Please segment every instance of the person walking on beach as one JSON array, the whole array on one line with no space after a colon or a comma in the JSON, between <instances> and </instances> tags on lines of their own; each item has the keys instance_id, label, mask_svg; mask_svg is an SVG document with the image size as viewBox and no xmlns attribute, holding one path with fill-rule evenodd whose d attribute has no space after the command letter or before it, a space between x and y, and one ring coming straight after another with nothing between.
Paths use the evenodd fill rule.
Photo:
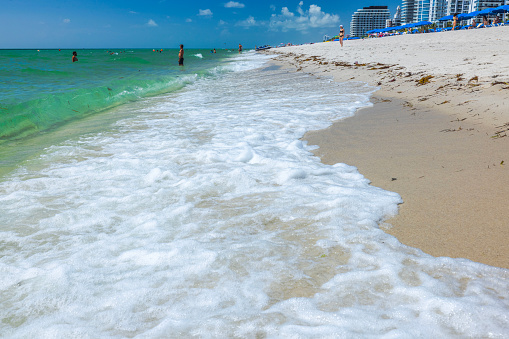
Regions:
<instances>
[{"instance_id":1,"label":"person walking on beach","mask_svg":"<svg viewBox=\"0 0 509 339\"><path fill-rule=\"evenodd\" d=\"M239 44L239 55L242 51L242 46L243 45Z\"/></svg>"},{"instance_id":2,"label":"person walking on beach","mask_svg":"<svg viewBox=\"0 0 509 339\"><path fill-rule=\"evenodd\" d=\"M341 26L340 24L339 40L341 47L343 47L344 30L343 25L342 24Z\"/></svg>"},{"instance_id":3,"label":"person walking on beach","mask_svg":"<svg viewBox=\"0 0 509 339\"><path fill-rule=\"evenodd\" d=\"M457 24L458 17L456 13L453 15L453 25L452 30L454 31Z\"/></svg>"},{"instance_id":4,"label":"person walking on beach","mask_svg":"<svg viewBox=\"0 0 509 339\"><path fill-rule=\"evenodd\" d=\"M179 66L184 66L184 49L183 49L184 47L182 43L180 46L179 56L178 54L179 62L178 60Z\"/></svg>"},{"instance_id":5,"label":"person walking on beach","mask_svg":"<svg viewBox=\"0 0 509 339\"><path fill-rule=\"evenodd\" d=\"M77 52L75 51L73 51L72 56L72 61L73 63L77 61L78 61L77 54Z\"/></svg>"}]
</instances>

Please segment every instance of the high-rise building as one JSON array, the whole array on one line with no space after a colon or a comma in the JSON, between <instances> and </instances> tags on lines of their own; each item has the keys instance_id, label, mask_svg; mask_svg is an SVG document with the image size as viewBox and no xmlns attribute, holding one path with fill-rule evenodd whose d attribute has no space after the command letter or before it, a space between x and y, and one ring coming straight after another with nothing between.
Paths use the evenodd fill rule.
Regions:
<instances>
[{"instance_id":1,"label":"high-rise building","mask_svg":"<svg viewBox=\"0 0 509 339\"><path fill-rule=\"evenodd\" d=\"M429 20L430 12L430 1L432 0L419 0L415 2L416 4L416 11L415 9L416 14L414 17L414 22L427 21Z\"/></svg>"},{"instance_id":2,"label":"high-rise building","mask_svg":"<svg viewBox=\"0 0 509 339\"><path fill-rule=\"evenodd\" d=\"M470 11L470 0L448 0L447 9L447 15L451 15L465 13L469 13Z\"/></svg>"},{"instance_id":3,"label":"high-rise building","mask_svg":"<svg viewBox=\"0 0 509 339\"><path fill-rule=\"evenodd\" d=\"M489 8L493 8L508 4L508 0L497 0L499 1L491 0L471 0L471 1L469 8L469 12L483 10Z\"/></svg>"},{"instance_id":4,"label":"high-rise building","mask_svg":"<svg viewBox=\"0 0 509 339\"><path fill-rule=\"evenodd\" d=\"M402 20L401 16L401 8L399 5L396 10L396 12L394 16L392 21L395 27L401 25Z\"/></svg>"},{"instance_id":5,"label":"high-rise building","mask_svg":"<svg viewBox=\"0 0 509 339\"><path fill-rule=\"evenodd\" d=\"M415 12L416 6L416 0L403 0L402 3L402 9L401 18L402 24L406 24L415 22L414 21Z\"/></svg>"},{"instance_id":6,"label":"high-rise building","mask_svg":"<svg viewBox=\"0 0 509 339\"><path fill-rule=\"evenodd\" d=\"M354 37L360 37L365 36L367 31L377 29L385 28L386 22L390 17L388 6L370 6L357 10L352 16L350 27L350 35Z\"/></svg>"},{"instance_id":7,"label":"high-rise building","mask_svg":"<svg viewBox=\"0 0 509 339\"><path fill-rule=\"evenodd\" d=\"M391 27L400 26L401 24L401 8L399 5L396 10L396 12L393 18L391 19L386 20L386 27Z\"/></svg>"},{"instance_id":8,"label":"high-rise building","mask_svg":"<svg viewBox=\"0 0 509 339\"><path fill-rule=\"evenodd\" d=\"M435 22L439 19L447 15L447 5L448 1L446 0L430 0L430 4L429 17L428 21Z\"/></svg>"}]
</instances>

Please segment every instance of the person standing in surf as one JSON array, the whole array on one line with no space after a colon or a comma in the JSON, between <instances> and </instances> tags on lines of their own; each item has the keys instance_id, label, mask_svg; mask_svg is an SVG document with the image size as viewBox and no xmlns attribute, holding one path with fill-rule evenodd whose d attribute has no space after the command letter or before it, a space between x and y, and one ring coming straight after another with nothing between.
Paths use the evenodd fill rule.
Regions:
<instances>
[{"instance_id":1,"label":"person standing in surf","mask_svg":"<svg viewBox=\"0 0 509 339\"><path fill-rule=\"evenodd\" d=\"M179 59L179 66L184 66L184 53L183 44L181 44L180 46L179 57L178 55Z\"/></svg>"},{"instance_id":2,"label":"person standing in surf","mask_svg":"<svg viewBox=\"0 0 509 339\"><path fill-rule=\"evenodd\" d=\"M242 51L242 46L243 45L239 44L239 55Z\"/></svg>"},{"instance_id":3,"label":"person standing in surf","mask_svg":"<svg viewBox=\"0 0 509 339\"><path fill-rule=\"evenodd\" d=\"M74 62L78 61L77 54L77 52L75 51L73 51L72 56L72 62Z\"/></svg>"}]
</instances>

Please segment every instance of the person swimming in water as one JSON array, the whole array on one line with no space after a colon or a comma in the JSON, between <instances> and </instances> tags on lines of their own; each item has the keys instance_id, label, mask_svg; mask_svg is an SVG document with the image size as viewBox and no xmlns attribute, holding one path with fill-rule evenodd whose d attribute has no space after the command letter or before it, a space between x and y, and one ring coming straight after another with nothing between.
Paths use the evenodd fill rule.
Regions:
<instances>
[{"instance_id":1,"label":"person swimming in water","mask_svg":"<svg viewBox=\"0 0 509 339\"><path fill-rule=\"evenodd\" d=\"M77 52L75 51L73 51L72 56L72 62L74 62L78 61L77 54Z\"/></svg>"}]
</instances>

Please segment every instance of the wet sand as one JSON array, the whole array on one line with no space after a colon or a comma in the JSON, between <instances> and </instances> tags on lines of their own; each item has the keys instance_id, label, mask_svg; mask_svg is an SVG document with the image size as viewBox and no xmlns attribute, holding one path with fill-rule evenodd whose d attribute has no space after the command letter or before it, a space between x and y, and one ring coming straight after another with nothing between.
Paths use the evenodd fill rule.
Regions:
<instances>
[{"instance_id":1,"label":"wet sand","mask_svg":"<svg viewBox=\"0 0 509 339\"><path fill-rule=\"evenodd\" d=\"M338 44L328 43L279 49L276 63L297 71L309 72L318 76L331 76L337 81L363 81L380 88L373 97L373 107L360 110L355 116L338 122L326 130L308 133L305 137L308 142L320 146L315 152L327 165L341 162L356 166L375 186L399 193L404 200L398 216L386 221L381 227L407 245L419 248L434 256L460 257L494 266L509 268L509 157L509 71L496 65L509 58L509 53L503 50L499 58L495 59L488 53L504 40L504 46L509 46L509 26L470 32L452 32L351 42L342 50ZM477 57L438 61L430 57L430 65L420 61L411 64L406 61L408 49L417 53L432 53L438 45L465 51L464 40L491 33L484 40L486 53ZM392 47L391 64L386 64L387 53ZM360 61L356 60L363 54L371 55ZM432 44L421 45L431 39L435 39ZM418 52L414 46L425 46ZM439 62L441 67L434 67L433 62ZM462 68L463 73L455 73Z\"/></svg>"}]
</instances>

